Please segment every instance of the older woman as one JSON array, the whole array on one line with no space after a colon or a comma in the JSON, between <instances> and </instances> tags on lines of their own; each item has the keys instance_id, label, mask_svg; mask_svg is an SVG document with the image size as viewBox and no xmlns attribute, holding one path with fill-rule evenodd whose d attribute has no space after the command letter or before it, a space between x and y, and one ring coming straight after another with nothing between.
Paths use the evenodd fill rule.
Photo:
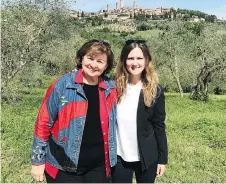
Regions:
<instances>
[{"instance_id":1,"label":"older woman","mask_svg":"<svg viewBox=\"0 0 226 184\"><path fill-rule=\"evenodd\" d=\"M42 181L45 170L46 179L48 183L62 183L105 182L110 170L110 166L115 166L117 157L116 152L115 130L116 118L116 89L113 83L105 76L112 68L114 60L112 51L109 44L103 41L96 40L92 40L85 43L77 52L77 70L66 74L52 83L48 89L46 95L40 108L35 127L34 140L32 151L32 175L36 181Z\"/></svg>"}]
</instances>

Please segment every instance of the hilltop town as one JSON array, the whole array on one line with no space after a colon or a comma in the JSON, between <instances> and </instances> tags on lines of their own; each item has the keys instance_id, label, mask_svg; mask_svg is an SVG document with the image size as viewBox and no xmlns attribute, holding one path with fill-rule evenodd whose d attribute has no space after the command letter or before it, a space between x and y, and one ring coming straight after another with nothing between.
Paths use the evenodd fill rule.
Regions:
<instances>
[{"instance_id":1,"label":"hilltop town","mask_svg":"<svg viewBox=\"0 0 226 184\"><path fill-rule=\"evenodd\" d=\"M72 11L71 14L72 17L81 19L85 17L101 17L105 20L113 21L126 22L130 22L140 16L144 17L150 20L162 20L169 19L173 20L178 19L182 19L187 21L196 22L204 21L213 22L217 21L217 19L215 15L209 15L205 13L198 11L181 10L177 8L173 7L169 7L149 8L141 8L137 6L136 1L137 0L133 0L133 7L128 7L124 6L124 0L119 0L119 4L117 1L115 4L115 8L110 9L110 8L109 4L106 4L106 9L101 9L97 12L86 12L79 10L81 11Z\"/></svg>"}]
</instances>

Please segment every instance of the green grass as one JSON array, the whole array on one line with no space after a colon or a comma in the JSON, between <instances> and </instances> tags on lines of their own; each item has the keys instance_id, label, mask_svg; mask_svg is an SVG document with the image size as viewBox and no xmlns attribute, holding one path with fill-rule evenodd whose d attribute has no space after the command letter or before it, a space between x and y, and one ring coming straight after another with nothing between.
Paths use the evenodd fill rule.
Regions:
<instances>
[{"instance_id":1,"label":"green grass","mask_svg":"<svg viewBox=\"0 0 226 184\"><path fill-rule=\"evenodd\" d=\"M187 95L182 99L176 94L166 94L166 101L167 119L166 119L169 150L169 162L165 176L156 181L159 182L186 182L190 183L195 182L210 183L215 182L219 183L226 182L226 162L225 158L226 152L226 136L225 132L226 128L226 96L217 96L211 95L209 103L193 101L189 100Z\"/></svg>"},{"instance_id":2,"label":"green grass","mask_svg":"<svg viewBox=\"0 0 226 184\"><path fill-rule=\"evenodd\" d=\"M167 117L166 121L169 150L169 162L164 176L156 181L160 183L165 182L182 182L191 183L195 182L210 183L221 183L226 182L226 132L226 96L219 96L211 95L209 103L198 102L189 100L187 95L183 98L179 98L179 94L166 93L166 105ZM33 181L30 175L30 155L32 143L34 125L38 111L40 105L44 95L45 89L32 88L34 89L23 89L18 92L18 96L23 100L16 104L9 105L5 104L2 105L1 141L2 155L2 160L1 169L2 175L1 182L6 183L31 183ZM24 94L23 91L29 91L29 94Z\"/></svg>"}]
</instances>

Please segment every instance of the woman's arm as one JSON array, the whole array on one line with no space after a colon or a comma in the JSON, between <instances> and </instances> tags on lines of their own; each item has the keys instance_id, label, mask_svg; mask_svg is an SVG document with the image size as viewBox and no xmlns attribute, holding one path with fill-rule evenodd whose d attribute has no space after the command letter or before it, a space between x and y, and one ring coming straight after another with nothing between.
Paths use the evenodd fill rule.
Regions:
<instances>
[{"instance_id":1,"label":"woman's arm","mask_svg":"<svg viewBox=\"0 0 226 184\"><path fill-rule=\"evenodd\" d=\"M31 156L32 168L32 172L31 170L32 175L36 180L37 181L43 181L43 177L45 166L45 158L47 150L48 139L53 125L57 117L58 111L59 95L57 91L56 85L57 79L48 89L45 96L39 111L35 126L34 137Z\"/></svg>"},{"instance_id":2,"label":"woman's arm","mask_svg":"<svg viewBox=\"0 0 226 184\"><path fill-rule=\"evenodd\" d=\"M167 139L165 129L165 119L166 115L165 110L165 99L164 92L163 88L159 85L157 88L157 96L154 103L154 109L152 118L152 122L155 134L157 140L158 148L158 164L167 164L168 162L168 154Z\"/></svg>"}]
</instances>

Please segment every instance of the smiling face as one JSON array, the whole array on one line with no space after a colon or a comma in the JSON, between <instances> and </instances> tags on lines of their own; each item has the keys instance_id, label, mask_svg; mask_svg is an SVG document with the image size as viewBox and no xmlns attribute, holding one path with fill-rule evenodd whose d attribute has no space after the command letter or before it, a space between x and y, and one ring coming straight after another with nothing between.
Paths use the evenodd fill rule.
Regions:
<instances>
[{"instance_id":1,"label":"smiling face","mask_svg":"<svg viewBox=\"0 0 226 184\"><path fill-rule=\"evenodd\" d=\"M130 51L130 52L127 57L126 64L126 68L130 75L133 76L140 77L145 67L146 63L146 61L142 51L139 47L137 47Z\"/></svg>"},{"instance_id":2,"label":"smiling face","mask_svg":"<svg viewBox=\"0 0 226 184\"><path fill-rule=\"evenodd\" d=\"M83 71L85 75L92 78L96 78L100 76L104 72L107 67L107 55L105 54L90 55L88 54L83 57L82 66Z\"/></svg>"}]
</instances>

